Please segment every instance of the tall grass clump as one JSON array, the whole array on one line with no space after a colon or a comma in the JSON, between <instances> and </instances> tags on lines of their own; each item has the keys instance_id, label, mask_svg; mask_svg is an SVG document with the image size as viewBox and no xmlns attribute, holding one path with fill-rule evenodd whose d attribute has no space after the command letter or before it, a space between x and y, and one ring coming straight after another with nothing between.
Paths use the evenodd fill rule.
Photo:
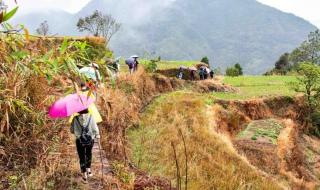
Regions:
<instances>
[{"instance_id":1,"label":"tall grass clump","mask_svg":"<svg viewBox=\"0 0 320 190\"><path fill-rule=\"evenodd\" d=\"M0 114L0 169L1 167L0 180L1 180L0 189L16 189L22 187L32 189L39 189L47 186L47 180L53 177L57 171L56 163L60 163L58 157L51 156L58 151L60 143L63 141L62 129L65 127L62 122L50 120L47 116L48 106L57 98L73 90L73 85L81 77L77 75L77 70L76 65L80 63L84 64L89 63L92 57L102 52L95 52L94 47L83 40L74 40L50 38L37 38L28 36L12 35L0 35L0 109L2 110Z\"/></svg>"}]
</instances>

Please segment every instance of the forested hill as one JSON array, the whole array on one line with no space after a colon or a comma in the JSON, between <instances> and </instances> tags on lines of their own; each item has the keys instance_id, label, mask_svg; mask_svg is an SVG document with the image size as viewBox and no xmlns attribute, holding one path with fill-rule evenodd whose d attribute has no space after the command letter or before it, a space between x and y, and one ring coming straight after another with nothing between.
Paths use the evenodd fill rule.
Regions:
<instances>
[{"instance_id":1,"label":"forested hill","mask_svg":"<svg viewBox=\"0 0 320 190\"><path fill-rule=\"evenodd\" d=\"M281 54L298 46L306 37L309 32L315 30L315 26L304 20L291 14L287 14L253 0L167 0L163 1L157 0L152 1L146 0L93 0L78 13L66 20L66 15L59 16L56 12L55 17L38 14L37 18L47 19L53 33L72 35L78 35L76 28L77 18L88 14L97 9L115 16L123 24L122 29L112 40L111 47L116 54L127 56L134 53L143 54L147 52L159 55L164 59L187 60L198 60L203 56L208 56L213 62L214 66L223 68L236 62L243 64L246 73L261 73L273 67L274 62ZM35 25L35 19L27 19L26 15L22 21L33 28L39 23L39 19Z\"/></svg>"}]
</instances>

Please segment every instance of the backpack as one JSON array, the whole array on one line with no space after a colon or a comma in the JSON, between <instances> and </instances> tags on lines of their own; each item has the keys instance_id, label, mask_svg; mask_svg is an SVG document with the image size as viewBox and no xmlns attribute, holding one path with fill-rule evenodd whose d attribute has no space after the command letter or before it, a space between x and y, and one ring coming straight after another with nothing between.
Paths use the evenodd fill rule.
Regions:
<instances>
[{"instance_id":1,"label":"backpack","mask_svg":"<svg viewBox=\"0 0 320 190\"><path fill-rule=\"evenodd\" d=\"M82 146L86 146L91 145L93 140L91 136L90 134L89 136L89 126L91 122L91 117L90 117L87 125L86 126L82 126L77 116L76 119L77 121L81 127L81 135L79 139L80 143Z\"/></svg>"}]
</instances>

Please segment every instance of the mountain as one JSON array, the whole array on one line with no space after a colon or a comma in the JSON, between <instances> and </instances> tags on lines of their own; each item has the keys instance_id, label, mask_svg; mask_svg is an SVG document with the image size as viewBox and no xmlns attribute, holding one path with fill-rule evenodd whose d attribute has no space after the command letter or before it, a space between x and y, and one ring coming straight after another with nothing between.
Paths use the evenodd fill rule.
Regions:
<instances>
[{"instance_id":1,"label":"mountain","mask_svg":"<svg viewBox=\"0 0 320 190\"><path fill-rule=\"evenodd\" d=\"M24 15L19 16L14 18L12 22L15 24L23 24L31 33L35 33L40 24L46 20L47 21L49 26L50 34L55 34L64 35L72 33L75 31L74 27L71 27L69 24L76 21L75 17L71 14L63 11L57 10L52 11L36 12L35 12ZM70 28L72 28L72 32L69 32ZM66 22L66 18L68 19Z\"/></svg>"},{"instance_id":2,"label":"mountain","mask_svg":"<svg viewBox=\"0 0 320 190\"><path fill-rule=\"evenodd\" d=\"M135 51L140 47L136 53L140 53L147 50L161 56L165 59L192 60L200 60L201 57L207 55L213 62L213 66L225 67L239 62L243 65L246 73L254 74L261 73L272 67L276 59L284 52L290 51L301 43L306 37L309 32L316 29L314 26L302 19L261 4L253 0L177 0L164 10L153 15L148 22L135 28L135 36L133 37L122 35L120 39L114 39L113 48L116 52L121 52L121 54L128 54ZM131 45L127 45L129 40L133 39Z\"/></svg>"},{"instance_id":3,"label":"mountain","mask_svg":"<svg viewBox=\"0 0 320 190\"><path fill-rule=\"evenodd\" d=\"M212 62L212 66L224 69L228 66L238 62L243 65L245 73L254 74L262 73L273 67L274 63L282 53L290 51L300 44L307 36L309 32L317 29L312 24L292 14L285 13L260 3L255 0L155 0L92 0L77 14L69 16L56 13L54 19L49 15L48 22L54 23L51 28L55 30L53 33L72 35L78 35L75 25L79 17L87 15L97 9L112 15L122 23L122 29L111 41L110 45L117 55L128 56L132 54L144 55L146 52L160 56L164 59L185 60L199 60L204 56L208 56ZM32 19L22 23L35 23ZM46 18L41 15L36 18Z\"/></svg>"}]
</instances>

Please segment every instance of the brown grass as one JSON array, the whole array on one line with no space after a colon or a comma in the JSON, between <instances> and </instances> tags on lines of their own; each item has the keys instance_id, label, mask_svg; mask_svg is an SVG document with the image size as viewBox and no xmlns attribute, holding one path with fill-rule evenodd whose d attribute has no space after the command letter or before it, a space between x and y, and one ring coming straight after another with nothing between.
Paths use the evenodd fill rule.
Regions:
<instances>
[{"instance_id":1,"label":"brown grass","mask_svg":"<svg viewBox=\"0 0 320 190\"><path fill-rule=\"evenodd\" d=\"M235 140L236 147L249 158L250 163L270 174L277 176L284 176L289 182L291 187L295 189L315 189L319 183L315 176L317 175L306 162L306 156L302 147L303 143L300 139L305 127L306 108L301 97L292 98L282 97L275 98L262 99L243 101L218 101L218 105L214 106L214 117L218 131L227 132L232 138L246 127L250 121L273 118L283 121L285 127L281 132L278 138L278 145L273 145L270 143L261 143L250 140Z\"/></svg>"},{"instance_id":2,"label":"brown grass","mask_svg":"<svg viewBox=\"0 0 320 190\"><path fill-rule=\"evenodd\" d=\"M0 174L0 189L17 189L21 188L28 189L41 189L47 186L47 182L54 180L59 180L59 177L67 175L68 171L58 170L61 159L57 153L60 147L59 145L64 143L63 129L65 126L62 121L53 121L48 119L47 114L47 108L58 95L70 88L70 82L55 75L53 81L50 85L46 78L34 70L30 65L30 59L36 57L40 58L49 51L53 50L55 55L63 39L51 38L32 38L28 41L18 35L0 36L0 108L2 111L0 114L0 168L2 172ZM18 52L25 52L29 55L23 60L18 60L10 54ZM92 39L88 44L99 42L98 46L105 48L100 39ZM64 181L60 180L62 187ZM62 76L67 76L65 72Z\"/></svg>"},{"instance_id":3,"label":"brown grass","mask_svg":"<svg viewBox=\"0 0 320 190\"><path fill-rule=\"evenodd\" d=\"M142 118L141 127L133 130L130 135L131 142L135 141L131 155L134 155L135 164L148 171L153 175L163 175L176 182L176 166L172 148L169 143L173 143L177 149L178 159L182 181L185 179L185 172L183 144L179 130L186 139L187 149L187 153L190 160L188 163L189 173L189 178L188 183L189 189L280 189L276 182L270 183L270 179L266 179L261 173L257 171L238 155L227 138L222 135L215 132L210 125L209 117L205 104L198 97L190 95L186 96L173 94L166 96L155 101L145 113ZM143 154L137 154L138 151Z\"/></svg>"},{"instance_id":4,"label":"brown grass","mask_svg":"<svg viewBox=\"0 0 320 190\"><path fill-rule=\"evenodd\" d=\"M161 75L151 75L147 73L141 68L138 72L133 75L121 74L114 88L105 88L100 90L99 94L103 94L99 104L105 118L104 119L103 127L107 136L104 142L105 148L112 158L116 158L120 159L127 158L125 144L126 146L125 132L128 127L136 125L138 123L140 110L150 103L154 98L160 94L173 91L179 89L188 88L191 86L200 92L213 90L210 86L219 86L219 83L212 83L208 82L204 84L198 83L191 83L173 78L168 78Z\"/></svg>"}]
</instances>

